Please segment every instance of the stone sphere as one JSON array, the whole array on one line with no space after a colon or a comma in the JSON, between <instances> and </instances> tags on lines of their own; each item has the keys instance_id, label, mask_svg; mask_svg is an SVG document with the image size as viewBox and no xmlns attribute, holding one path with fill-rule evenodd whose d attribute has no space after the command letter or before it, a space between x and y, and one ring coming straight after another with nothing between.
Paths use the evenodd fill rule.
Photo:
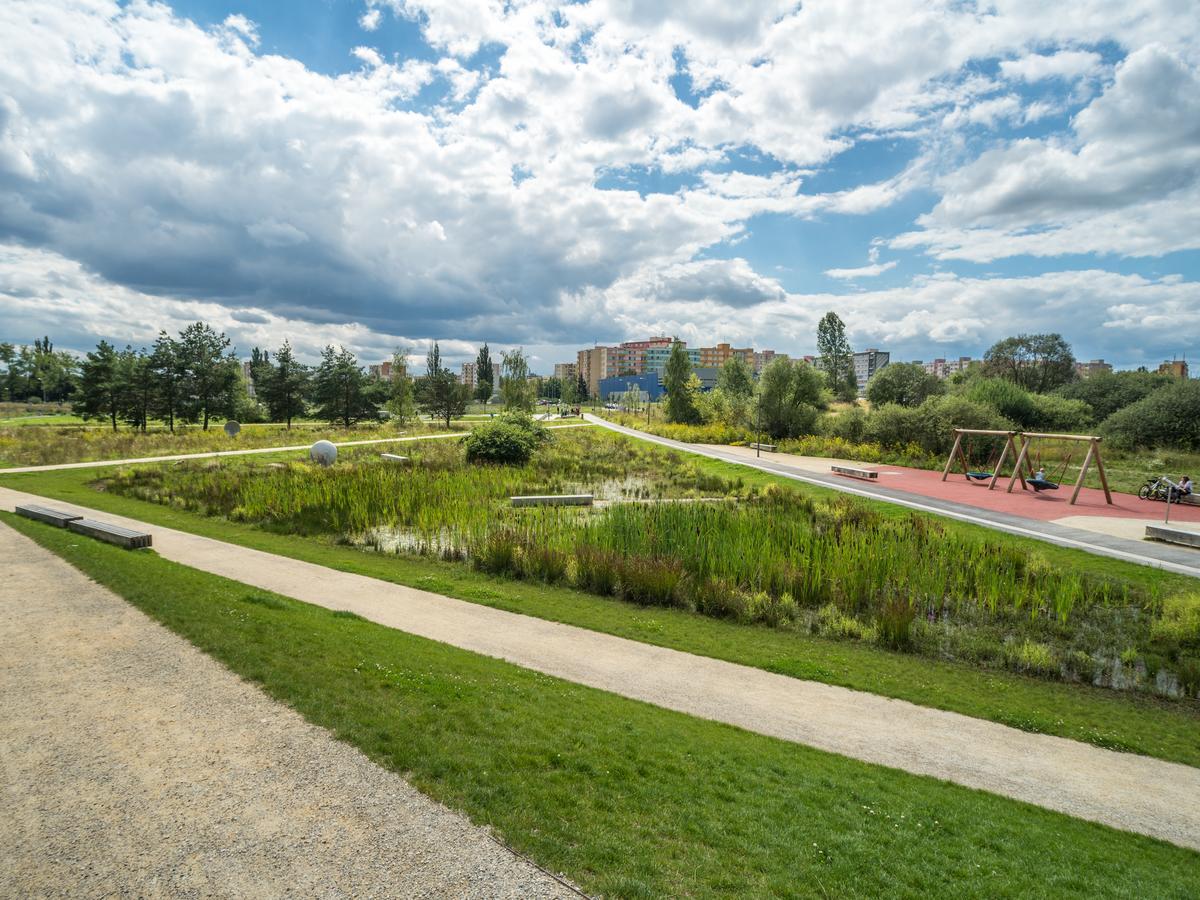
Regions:
<instances>
[{"instance_id":1,"label":"stone sphere","mask_svg":"<svg viewBox=\"0 0 1200 900\"><path fill-rule=\"evenodd\" d=\"M327 440L319 440L310 447L310 459L324 466L328 466L334 463L337 457L337 448L333 443Z\"/></svg>"}]
</instances>

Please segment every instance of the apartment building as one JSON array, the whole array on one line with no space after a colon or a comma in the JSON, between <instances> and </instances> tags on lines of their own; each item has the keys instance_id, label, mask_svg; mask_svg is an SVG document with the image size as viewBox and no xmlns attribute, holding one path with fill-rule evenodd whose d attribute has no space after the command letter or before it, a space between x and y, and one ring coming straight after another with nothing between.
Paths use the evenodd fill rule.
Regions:
<instances>
[{"instance_id":1,"label":"apartment building","mask_svg":"<svg viewBox=\"0 0 1200 900\"><path fill-rule=\"evenodd\" d=\"M1084 379L1099 373L1111 373L1113 370L1113 366L1101 359L1085 362L1076 362L1075 367L1075 371L1079 378Z\"/></svg>"},{"instance_id":2,"label":"apartment building","mask_svg":"<svg viewBox=\"0 0 1200 900\"><path fill-rule=\"evenodd\" d=\"M1173 360L1169 361L1165 361L1159 366L1157 370L1159 374L1165 374L1178 379L1185 379L1189 378L1189 372L1188 363L1184 360Z\"/></svg>"},{"instance_id":3,"label":"apartment building","mask_svg":"<svg viewBox=\"0 0 1200 900\"><path fill-rule=\"evenodd\" d=\"M578 373L578 367L577 363L556 363L554 366L553 377L561 381L572 380L576 380Z\"/></svg>"},{"instance_id":4,"label":"apartment building","mask_svg":"<svg viewBox=\"0 0 1200 900\"><path fill-rule=\"evenodd\" d=\"M887 365L890 360L890 353L872 348L865 351L859 352L853 354L854 371L857 384L858 396L865 396L867 383L874 374Z\"/></svg>"},{"instance_id":5,"label":"apartment building","mask_svg":"<svg viewBox=\"0 0 1200 900\"><path fill-rule=\"evenodd\" d=\"M477 365L475 362L462 363L459 379L461 383L466 385L473 393L478 384ZM492 362L492 379L493 393L499 390L501 376L501 364L497 362Z\"/></svg>"},{"instance_id":6,"label":"apartment building","mask_svg":"<svg viewBox=\"0 0 1200 900\"><path fill-rule=\"evenodd\" d=\"M699 366L718 368L730 359L739 358L749 366L754 367L754 348L734 348L728 343L719 343L712 347L705 347L699 348Z\"/></svg>"},{"instance_id":7,"label":"apartment building","mask_svg":"<svg viewBox=\"0 0 1200 900\"><path fill-rule=\"evenodd\" d=\"M960 356L959 358L950 360L939 358L927 363L916 361L917 364L922 365L925 371L936 376L940 379L944 379L960 371L965 371L973 364L979 362L968 356Z\"/></svg>"}]
</instances>

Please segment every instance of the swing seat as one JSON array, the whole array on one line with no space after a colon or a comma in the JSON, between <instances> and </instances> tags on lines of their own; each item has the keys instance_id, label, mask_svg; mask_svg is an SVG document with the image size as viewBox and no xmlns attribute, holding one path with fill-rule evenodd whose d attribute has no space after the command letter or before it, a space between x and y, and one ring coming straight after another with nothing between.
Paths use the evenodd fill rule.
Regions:
<instances>
[{"instance_id":1,"label":"swing seat","mask_svg":"<svg viewBox=\"0 0 1200 900\"><path fill-rule=\"evenodd\" d=\"M993 477L993 473L989 472L983 472L969 471L965 473L967 478L974 481L984 481L989 480Z\"/></svg>"},{"instance_id":2,"label":"swing seat","mask_svg":"<svg viewBox=\"0 0 1200 900\"><path fill-rule=\"evenodd\" d=\"M1044 490L1055 490L1059 489L1059 484L1047 480L1032 478L1026 478L1026 484L1033 488L1035 492L1040 492Z\"/></svg>"}]
</instances>

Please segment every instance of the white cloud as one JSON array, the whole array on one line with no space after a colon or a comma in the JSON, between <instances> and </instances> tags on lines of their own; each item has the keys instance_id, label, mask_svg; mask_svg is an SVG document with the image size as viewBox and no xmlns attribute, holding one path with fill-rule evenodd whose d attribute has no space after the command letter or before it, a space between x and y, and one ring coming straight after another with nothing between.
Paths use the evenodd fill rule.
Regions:
<instances>
[{"instance_id":1,"label":"white cloud","mask_svg":"<svg viewBox=\"0 0 1200 900\"><path fill-rule=\"evenodd\" d=\"M378 29L381 23L382 17L382 12L377 8L368 8L359 19L359 24L365 31L372 32Z\"/></svg>"},{"instance_id":2,"label":"white cloud","mask_svg":"<svg viewBox=\"0 0 1200 900\"><path fill-rule=\"evenodd\" d=\"M1035 82L1050 78L1072 79L1094 74L1098 71L1101 65L1101 58L1099 54L1089 51L1065 50L1050 54L1030 54L1017 59L1002 61L1000 65L1001 72L1005 78L1027 82Z\"/></svg>"},{"instance_id":3,"label":"white cloud","mask_svg":"<svg viewBox=\"0 0 1200 900\"><path fill-rule=\"evenodd\" d=\"M876 277L896 267L898 263L894 260L884 263L873 263L865 266L854 268L834 268L825 270L824 274L832 278L844 280L852 280L863 278Z\"/></svg>"}]
</instances>

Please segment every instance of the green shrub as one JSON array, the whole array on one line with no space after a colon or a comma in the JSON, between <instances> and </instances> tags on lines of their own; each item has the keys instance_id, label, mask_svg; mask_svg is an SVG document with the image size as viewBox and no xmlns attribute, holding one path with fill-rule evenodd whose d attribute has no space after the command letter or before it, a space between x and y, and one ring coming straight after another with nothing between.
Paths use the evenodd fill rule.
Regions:
<instances>
[{"instance_id":1,"label":"green shrub","mask_svg":"<svg viewBox=\"0 0 1200 900\"><path fill-rule=\"evenodd\" d=\"M1094 424L1094 415L1091 407L1085 401L1066 398L1056 394L1031 394L1030 399L1033 406L1033 419L1029 427L1056 432L1075 432L1089 428Z\"/></svg>"},{"instance_id":2,"label":"green shrub","mask_svg":"<svg viewBox=\"0 0 1200 900\"><path fill-rule=\"evenodd\" d=\"M499 419L476 427L464 440L467 459L472 462L507 464L521 464L526 463L544 439L544 430L526 417L506 415Z\"/></svg>"},{"instance_id":3,"label":"green shrub","mask_svg":"<svg viewBox=\"0 0 1200 900\"><path fill-rule=\"evenodd\" d=\"M986 405L1021 428L1037 428L1037 408L1032 394L1010 381L1002 378L977 378L970 381L964 396L977 403Z\"/></svg>"},{"instance_id":4,"label":"green shrub","mask_svg":"<svg viewBox=\"0 0 1200 900\"><path fill-rule=\"evenodd\" d=\"M1138 402L1113 414L1101 425L1101 434L1119 448L1128 449L1139 447L1173 447L1189 450L1200 450L1200 379L1173 383L1161 388Z\"/></svg>"},{"instance_id":5,"label":"green shrub","mask_svg":"<svg viewBox=\"0 0 1200 900\"><path fill-rule=\"evenodd\" d=\"M867 416L861 407L853 406L840 413L828 415L823 418L821 430L825 435L853 443L862 442L866 426Z\"/></svg>"},{"instance_id":6,"label":"green shrub","mask_svg":"<svg viewBox=\"0 0 1200 900\"><path fill-rule=\"evenodd\" d=\"M867 398L873 405L896 404L909 407L916 407L932 396L940 395L945 392L945 384L933 374L926 372L921 365L914 363L894 363L884 367L870 379L866 391Z\"/></svg>"},{"instance_id":7,"label":"green shrub","mask_svg":"<svg viewBox=\"0 0 1200 900\"><path fill-rule=\"evenodd\" d=\"M1161 616L1151 625L1151 636L1154 641L1183 646L1190 646L1200 648L1200 593L1188 593L1168 597L1164 600Z\"/></svg>"},{"instance_id":8,"label":"green shrub","mask_svg":"<svg viewBox=\"0 0 1200 900\"><path fill-rule=\"evenodd\" d=\"M1071 383L1059 389L1058 393L1065 398L1084 401L1092 408L1096 421L1102 421L1118 411L1134 404L1163 387L1172 383L1172 378L1168 375L1148 372L1125 371L1098 373Z\"/></svg>"}]
</instances>

